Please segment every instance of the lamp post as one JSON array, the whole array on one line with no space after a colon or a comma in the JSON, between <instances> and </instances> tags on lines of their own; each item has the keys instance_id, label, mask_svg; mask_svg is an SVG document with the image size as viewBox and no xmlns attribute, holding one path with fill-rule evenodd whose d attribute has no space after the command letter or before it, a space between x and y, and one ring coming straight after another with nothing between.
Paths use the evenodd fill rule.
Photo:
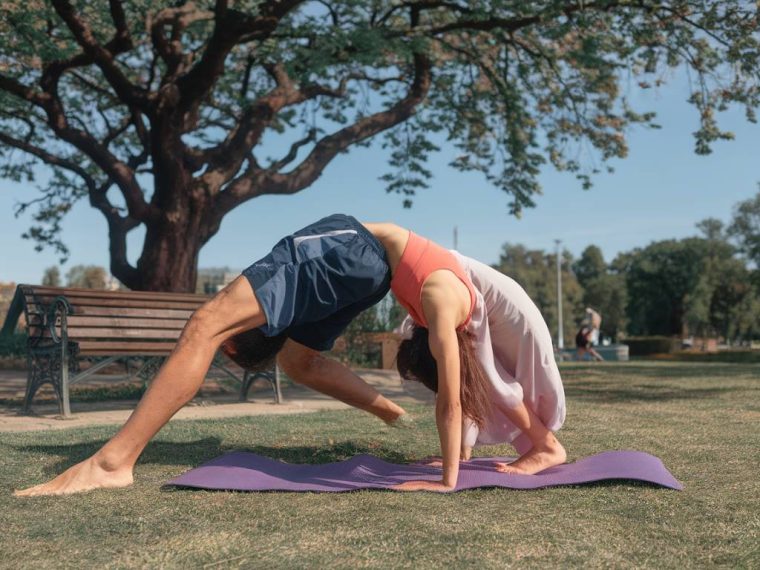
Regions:
<instances>
[{"instance_id":1,"label":"lamp post","mask_svg":"<svg viewBox=\"0 0 760 570\"><path fill-rule=\"evenodd\" d=\"M557 282L557 294L558 316L558 333L557 345L560 350L564 349L563 326L562 297L561 263L560 257L561 253L560 248L561 240L555 238L556 250L556 260Z\"/></svg>"}]
</instances>

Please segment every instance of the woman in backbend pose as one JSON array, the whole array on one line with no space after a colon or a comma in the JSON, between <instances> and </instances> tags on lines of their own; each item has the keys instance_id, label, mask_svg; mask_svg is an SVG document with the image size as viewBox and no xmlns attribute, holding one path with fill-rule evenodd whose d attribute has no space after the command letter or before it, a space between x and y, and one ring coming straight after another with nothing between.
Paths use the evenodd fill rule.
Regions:
<instances>
[{"instance_id":1,"label":"woman in backbend pose","mask_svg":"<svg viewBox=\"0 0 760 570\"><path fill-rule=\"evenodd\" d=\"M218 348L250 370L277 355L279 365L296 380L370 412L394 426L405 417L402 409L383 397L339 363L320 356L358 313L380 300L391 285L418 322L429 329L428 344L437 366L438 391L436 417L441 442L443 475L440 482L408 482L399 489L451 490L456 486L462 442L463 417L479 428L487 428L492 405L491 388L475 357L471 337L463 330L470 320L477 299L475 289L451 253L394 224L361 224L349 216L335 214L280 240L269 255L255 263L192 315L175 347L126 424L97 453L48 482L16 493L20 495L68 494L100 487L123 487L132 483L135 462L149 441L174 414L196 394ZM565 461L563 449L523 403L514 401L515 406L505 411L514 425L530 438L536 460L524 465L533 471Z\"/></svg>"},{"instance_id":2,"label":"woman in backbend pose","mask_svg":"<svg viewBox=\"0 0 760 570\"><path fill-rule=\"evenodd\" d=\"M485 264L452 251L454 257L475 287L476 303L467 329L475 347L476 357L488 386L488 412L486 421L479 426L469 420L465 420L461 459L469 460L471 448L477 444L511 443L522 456L511 464L497 463L497 469L505 472L531 474L565 461L565 451L552 433L560 428L565 419L565 403L563 386L555 360L550 332L539 310L519 284L507 276ZM436 362L428 348L428 331L417 326L409 316L401 326L405 338L400 347L398 357L399 372L406 379L420 381L434 391L438 391Z\"/></svg>"}]
</instances>

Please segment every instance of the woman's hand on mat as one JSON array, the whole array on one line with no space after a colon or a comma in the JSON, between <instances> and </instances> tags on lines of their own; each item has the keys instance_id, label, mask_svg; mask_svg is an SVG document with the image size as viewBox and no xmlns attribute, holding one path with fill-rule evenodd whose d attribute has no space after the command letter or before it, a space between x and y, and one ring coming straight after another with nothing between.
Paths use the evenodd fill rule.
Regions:
<instances>
[{"instance_id":1,"label":"woman's hand on mat","mask_svg":"<svg viewBox=\"0 0 760 570\"><path fill-rule=\"evenodd\" d=\"M392 487L392 489L400 491L422 491L447 492L452 491L455 487L446 485L441 481L408 481Z\"/></svg>"},{"instance_id":2,"label":"woman's hand on mat","mask_svg":"<svg viewBox=\"0 0 760 570\"><path fill-rule=\"evenodd\" d=\"M439 468L443 466L443 460L441 456L428 456L418 461L417 463L433 467L439 467ZM470 460L469 454L465 455L465 452L463 451L460 457L460 462L465 462Z\"/></svg>"},{"instance_id":3,"label":"woman's hand on mat","mask_svg":"<svg viewBox=\"0 0 760 570\"><path fill-rule=\"evenodd\" d=\"M442 456L428 456L421 459L416 463L421 464L428 466L437 467L442 467Z\"/></svg>"}]
</instances>

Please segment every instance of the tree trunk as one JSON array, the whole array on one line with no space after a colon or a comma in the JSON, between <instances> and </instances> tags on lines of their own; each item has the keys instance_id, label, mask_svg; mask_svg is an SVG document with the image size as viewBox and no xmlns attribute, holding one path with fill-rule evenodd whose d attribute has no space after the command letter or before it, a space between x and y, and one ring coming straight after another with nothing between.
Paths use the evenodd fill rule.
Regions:
<instances>
[{"instance_id":1,"label":"tree trunk","mask_svg":"<svg viewBox=\"0 0 760 570\"><path fill-rule=\"evenodd\" d=\"M135 288L144 291L195 292L199 252L203 244L198 233L194 230L192 221L184 217L191 214L187 213L183 217L186 223L162 224L163 227L149 227L146 233L143 251L137 265L140 281Z\"/></svg>"},{"instance_id":2,"label":"tree trunk","mask_svg":"<svg viewBox=\"0 0 760 570\"><path fill-rule=\"evenodd\" d=\"M193 177L187 166L180 138L182 118L170 115L156 122L151 132L152 142L151 146L154 169L154 193L151 202L161 213L160 221L146 224L146 234L142 253L137 263L138 283L129 286L133 289L146 291L195 292L199 251L209 238L208 223L209 194Z\"/></svg>"}]
</instances>

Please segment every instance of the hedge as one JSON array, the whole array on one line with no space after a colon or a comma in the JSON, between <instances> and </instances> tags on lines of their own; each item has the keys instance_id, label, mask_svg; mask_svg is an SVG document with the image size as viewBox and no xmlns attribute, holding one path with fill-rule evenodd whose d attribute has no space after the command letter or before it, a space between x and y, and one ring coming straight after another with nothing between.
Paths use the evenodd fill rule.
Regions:
<instances>
[{"instance_id":1,"label":"hedge","mask_svg":"<svg viewBox=\"0 0 760 570\"><path fill-rule=\"evenodd\" d=\"M629 337L621 342L629 346L629 356L642 356L656 354L665 354L674 352L680 349L681 341L677 338L662 336L650 336L646 337Z\"/></svg>"},{"instance_id":2,"label":"hedge","mask_svg":"<svg viewBox=\"0 0 760 570\"><path fill-rule=\"evenodd\" d=\"M27 338L25 334L13 334L11 335L0 335L0 358L7 357L5 358L24 357L26 354Z\"/></svg>"}]
</instances>

